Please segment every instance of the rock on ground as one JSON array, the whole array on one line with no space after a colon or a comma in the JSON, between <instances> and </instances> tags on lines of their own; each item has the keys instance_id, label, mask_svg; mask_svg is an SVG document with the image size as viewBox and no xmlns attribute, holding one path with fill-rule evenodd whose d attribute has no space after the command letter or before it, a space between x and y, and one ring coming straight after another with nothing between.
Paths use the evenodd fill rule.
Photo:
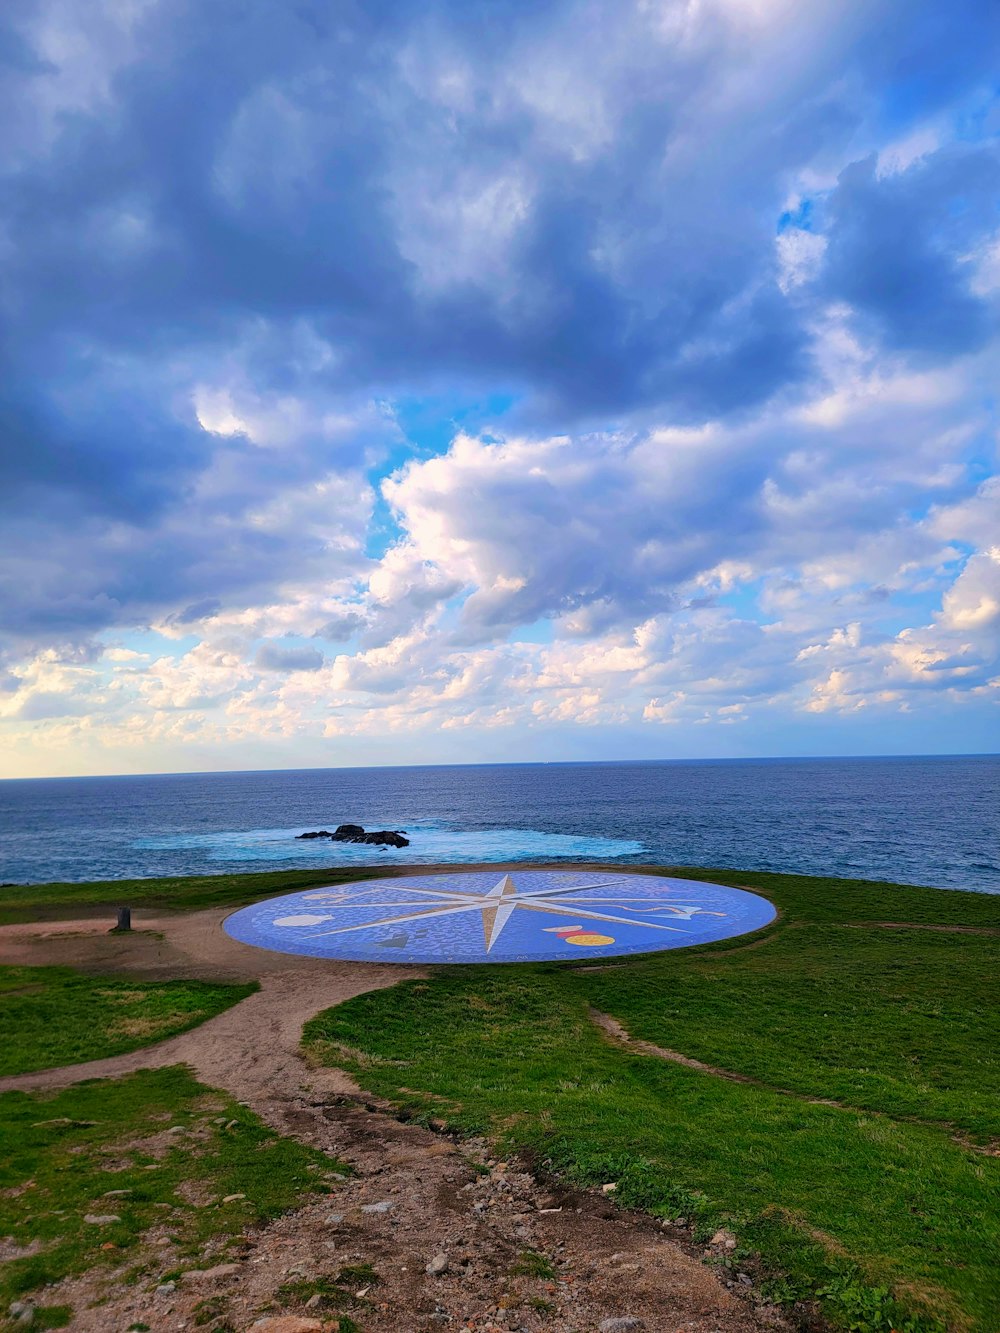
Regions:
<instances>
[{"instance_id":1,"label":"rock on ground","mask_svg":"<svg viewBox=\"0 0 1000 1333\"><path fill-rule=\"evenodd\" d=\"M323 1333L324 1326L319 1319L291 1316L282 1316L273 1318L266 1318L255 1322L248 1328L254 1333Z\"/></svg>"}]
</instances>

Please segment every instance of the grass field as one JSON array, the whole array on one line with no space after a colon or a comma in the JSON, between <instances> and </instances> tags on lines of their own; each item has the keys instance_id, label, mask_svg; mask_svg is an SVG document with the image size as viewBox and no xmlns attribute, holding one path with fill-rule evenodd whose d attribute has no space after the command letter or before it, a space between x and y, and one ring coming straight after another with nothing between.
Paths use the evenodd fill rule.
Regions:
<instances>
[{"instance_id":1,"label":"grass field","mask_svg":"<svg viewBox=\"0 0 1000 1333\"><path fill-rule=\"evenodd\" d=\"M255 989L254 985L213 984L196 981L143 982L85 976L66 967L4 967L0 967L0 1077L121 1054L187 1030L231 1006Z\"/></svg>"},{"instance_id":2,"label":"grass field","mask_svg":"<svg viewBox=\"0 0 1000 1333\"><path fill-rule=\"evenodd\" d=\"M406 873L398 867L341 868L321 868L298 871L274 871L249 874L31 885L8 885L0 887L0 924L64 917L76 911L87 913L102 908L111 909L119 905L158 910L195 910L242 905L264 898L313 886L350 882L381 875Z\"/></svg>"},{"instance_id":3,"label":"grass field","mask_svg":"<svg viewBox=\"0 0 1000 1333\"><path fill-rule=\"evenodd\" d=\"M364 1085L423 1115L443 1116L461 1131L486 1133L572 1182L617 1185L615 1199L665 1217L686 1217L702 1237L724 1220L740 1237L735 1263L752 1250L763 1258L775 1299L815 1298L834 1324L863 1333L947 1328L958 1333L1000 1333L1000 1113L1000 1064L994 1030L1000 997L994 960L1000 940L1000 898L854 881L703 870L680 873L758 889L779 905L779 921L758 936L580 971L560 965L438 970L432 979L361 997L313 1020L305 1038L312 1056L348 1066ZM245 988L99 981L50 968L7 970L1 995L11 1070L89 1058L156 1040L148 1024L197 1022L245 993ZM15 1160L36 1184L52 1166L52 1213L69 1248L47 1251L44 1262L83 1266L95 1257L90 1229L65 1224L95 1198L95 1182L66 1180L63 1134L94 1135L65 1149L110 1144L144 1119L177 1115L215 1097L178 1071L160 1071L112 1085L123 1105L83 1086L60 1095L42 1116L28 1098L0 1098L0 1129L36 1155ZM1 889L0 920L69 915L117 904L178 910L238 905L299 888L393 872L374 866L366 871L310 871ZM613 1016L632 1036L757 1081L740 1083L610 1042L594 1021L594 1011ZM267 1188L253 1186L262 1208L281 1207L285 1182L304 1168L295 1145L278 1139ZM220 1165L213 1150L193 1152L176 1168L211 1183ZM36 1280L38 1256L2 1266L8 1294ZM178 1219L178 1246L198 1246L201 1221ZM25 1225L0 1211L0 1235Z\"/></svg>"},{"instance_id":4,"label":"grass field","mask_svg":"<svg viewBox=\"0 0 1000 1333\"><path fill-rule=\"evenodd\" d=\"M305 1040L314 1057L346 1063L365 1086L420 1113L444 1117L464 1132L487 1132L572 1180L592 1184L617 1182L616 1199L666 1217L687 1216L702 1235L724 1220L770 1267L777 1297L816 1297L832 1322L858 1330L942 1328L993 1333L1000 1328L1000 1158L985 1151L1000 1138L1000 1056L994 1030L1000 995L994 960L1000 940L1000 898L851 882L744 874L729 879L767 892L782 910L779 921L756 939L663 954L590 972L555 966L439 970L433 979L358 998L309 1024ZM758 1081L765 1086L735 1082L611 1044L593 1022L591 1008L614 1016L632 1035Z\"/></svg>"},{"instance_id":5,"label":"grass field","mask_svg":"<svg viewBox=\"0 0 1000 1333\"><path fill-rule=\"evenodd\" d=\"M349 1168L266 1128L256 1116L221 1093L199 1085L184 1068L174 1067L77 1085L53 1095L10 1093L0 1096L0 1234L29 1252L0 1264L0 1311L23 1294L34 1293L40 1305L33 1327L55 1327L69 1321L66 1307L44 1299L43 1286L95 1267L120 1267L132 1251L137 1258L128 1280L150 1284L227 1258L225 1245L238 1248L240 1232L294 1207L305 1193L323 1189L326 1174ZM140 1248L149 1228L167 1239L151 1260ZM205 1247L216 1241L211 1260L204 1259ZM87 1216L114 1220L88 1223Z\"/></svg>"},{"instance_id":6,"label":"grass field","mask_svg":"<svg viewBox=\"0 0 1000 1333\"><path fill-rule=\"evenodd\" d=\"M410 873L405 864L384 866L316 868L207 876L0 886L0 924L71 916L76 910L85 913L122 905L157 910L194 910L240 906L268 897L321 885L332 885L382 876ZM897 919L893 914L903 909L908 922L1000 928L1000 898L885 883L705 868L663 867L648 870L758 889L782 907L789 920L814 923ZM606 870L637 869L611 864L594 867ZM416 866L421 873L434 867Z\"/></svg>"}]
</instances>

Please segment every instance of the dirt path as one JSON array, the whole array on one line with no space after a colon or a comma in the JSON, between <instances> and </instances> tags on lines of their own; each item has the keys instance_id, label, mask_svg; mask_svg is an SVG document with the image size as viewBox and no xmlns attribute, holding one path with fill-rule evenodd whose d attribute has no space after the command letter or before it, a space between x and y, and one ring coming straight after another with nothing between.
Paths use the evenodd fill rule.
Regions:
<instances>
[{"instance_id":1,"label":"dirt path","mask_svg":"<svg viewBox=\"0 0 1000 1333\"><path fill-rule=\"evenodd\" d=\"M622 1024L612 1016L590 1007L589 1012L591 1020L615 1044L626 1046L632 1051L676 1064L729 1081L764 1089L771 1092L816 1104L862 1113L857 1109L836 1100L817 1098L766 1083L751 1076L705 1063L687 1055L632 1036Z\"/></svg>"},{"instance_id":2,"label":"dirt path","mask_svg":"<svg viewBox=\"0 0 1000 1333\"><path fill-rule=\"evenodd\" d=\"M591 1007L589 1011L591 1020L612 1042L644 1055L673 1063L732 1082L747 1085L810 1104L829 1107L856 1115L885 1119L942 1130L955 1142L969 1151L988 1156L1000 1156L1000 1143L993 1141L986 1144L976 1143L963 1133L954 1131L948 1124L915 1116L892 1116L883 1111L855 1106L835 1099L818 1097L772 1084L748 1075L708 1064L679 1052L633 1037L616 1018Z\"/></svg>"},{"instance_id":3,"label":"dirt path","mask_svg":"<svg viewBox=\"0 0 1000 1333\"><path fill-rule=\"evenodd\" d=\"M297 1051L303 1024L316 1013L361 994L425 974L418 969L388 965L342 963L291 956L254 949L230 939L220 927L226 913L218 910L167 917L140 915L133 936L108 936L106 923L74 922L33 928L20 925L0 927L0 962L70 962L89 971L119 972L146 977L169 976L216 980L258 980L261 990L196 1028L157 1044L124 1055L51 1070L0 1079L0 1091L53 1088L86 1078L116 1077L142 1069L185 1063L192 1067L203 1082L224 1089L273 1123L265 1108L277 1093L279 1102L300 1085L334 1094L359 1091L339 1070L309 1070Z\"/></svg>"},{"instance_id":4,"label":"dirt path","mask_svg":"<svg viewBox=\"0 0 1000 1333\"><path fill-rule=\"evenodd\" d=\"M990 936L1000 936L1000 929L960 925L877 921L879 922L843 923L844 928L866 930L870 929L919 930L943 933L951 933Z\"/></svg>"},{"instance_id":5,"label":"dirt path","mask_svg":"<svg viewBox=\"0 0 1000 1333\"><path fill-rule=\"evenodd\" d=\"M84 1078L120 1076L139 1069L186 1062L204 1082L236 1096L276 1129L351 1163L357 1175L339 1183L333 1198L311 1199L275 1223L241 1238L235 1270L157 1291L157 1282L132 1287L92 1273L46 1293L46 1303L72 1303L74 1333L122 1333L136 1323L156 1332L196 1328L198 1302L216 1300L220 1329L249 1330L257 1320L291 1313L275 1294L282 1283L329 1273L345 1265L371 1264L380 1278L354 1317L365 1333L430 1333L435 1329L576 1333L601 1329L688 1333L752 1333L784 1324L776 1310L754 1301L750 1275L725 1266L714 1272L702 1259L726 1260L726 1238L707 1251L692 1244L686 1232L616 1209L607 1196L546 1190L516 1163L495 1163L486 1144L462 1144L414 1125L402 1124L373 1103L341 1071L311 1069L298 1052L302 1024L321 1009L421 973L408 967L336 963L274 954L233 942L221 931L222 912L137 917L132 936L107 936L107 923L82 922L0 927L0 962L65 962L94 971L260 981L260 991L195 1030L129 1055L0 1080L0 1090L45 1090ZM313 1333L337 1327L318 1311L296 1311L302 1323L274 1324L272 1333ZM444 1272L430 1275L427 1265L443 1256ZM208 1252L199 1267L211 1268L219 1259Z\"/></svg>"}]
</instances>

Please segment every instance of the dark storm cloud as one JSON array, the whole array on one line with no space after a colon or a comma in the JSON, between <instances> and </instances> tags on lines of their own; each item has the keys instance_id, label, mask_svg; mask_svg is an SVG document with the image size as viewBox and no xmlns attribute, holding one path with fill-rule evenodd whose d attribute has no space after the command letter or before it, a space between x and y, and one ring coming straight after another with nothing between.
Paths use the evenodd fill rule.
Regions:
<instances>
[{"instance_id":1,"label":"dark storm cloud","mask_svg":"<svg viewBox=\"0 0 1000 1333\"><path fill-rule=\"evenodd\" d=\"M987 5L954 10L961 34L902 3L873 3L862 17L819 5L788 12L744 38L720 2L693 34L682 30L683 7L491 3L287 5L268 0L149 4L123 23L114 7L60 0L19 1L0 30L0 109L7 113L0 199L5 334L0 349L0 508L5 514L4 625L30 643L171 615L190 603L249 604L291 578L336 579L359 562L332 557L320 525L260 514L333 472L355 484L381 441L371 421L332 442L317 427L262 449L235 429L213 434L199 427L190 404L195 385L240 382L256 395L347 403L446 383L498 385L524 394L524 420L563 428L646 410L694 421L752 407L807 374L802 303L788 300L774 281L773 230L789 181L805 163L837 154L877 109L885 86L910 117L940 96L907 73L938 62L951 93L986 69L995 33ZM872 317L894 346L939 351L974 346L986 327L984 309L964 288L951 240L972 230L952 216L964 199L975 214L996 189L988 161L970 154L886 184L862 164L844 173L832 204L826 287ZM345 493L329 504L329 529L357 538L358 520Z\"/></svg>"},{"instance_id":2,"label":"dark storm cloud","mask_svg":"<svg viewBox=\"0 0 1000 1333\"><path fill-rule=\"evenodd\" d=\"M829 291L872 320L889 347L947 356L978 349L996 328L989 303L970 290L968 257L996 227L1000 216L1000 154L995 147L960 147L940 152L902 172L879 177L874 155L845 169L830 202L826 279Z\"/></svg>"}]
</instances>

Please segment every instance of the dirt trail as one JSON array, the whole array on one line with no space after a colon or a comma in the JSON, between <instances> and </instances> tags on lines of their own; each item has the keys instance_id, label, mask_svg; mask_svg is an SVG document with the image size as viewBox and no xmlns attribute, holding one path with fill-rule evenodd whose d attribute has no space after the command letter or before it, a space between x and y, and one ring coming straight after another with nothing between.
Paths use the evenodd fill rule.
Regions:
<instances>
[{"instance_id":1,"label":"dirt trail","mask_svg":"<svg viewBox=\"0 0 1000 1333\"><path fill-rule=\"evenodd\" d=\"M748 1075L705 1063L695 1058L632 1036L622 1024L612 1016L590 1007L589 1012L591 1020L612 1042L644 1055L673 1063L732 1082L747 1085L813 1105L825 1106L860 1116L891 1120L938 1129L947 1133L950 1138L968 1151L988 1156L1000 1156L1000 1143L993 1141L984 1144L976 1143L964 1133L954 1131L948 1124L915 1116L891 1116L886 1112L852 1105L836 1099L818 1097L768 1083Z\"/></svg>"},{"instance_id":2,"label":"dirt trail","mask_svg":"<svg viewBox=\"0 0 1000 1333\"><path fill-rule=\"evenodd\" d=\"M297 1049L303 1024L320 1011L361 994L425 974L419 969L389 965L343 963L284 955L251 948L229 938L220 927L226 913L218 910L163 918L137 914L137 931L131 936L108 936L106 924L97 932L93 923L59 923L61 929L14 926L0 927L0 962L64 962L68 951L87 971L120 971L156 979L162 974L216 980L258 980L261 990L193 1030L132 1053L86 1063L0 1079L0 1091L52 1088L87 1078L114 1077L145 1069L180 1063L190 1064L202 1081L225 1090L271 1121L264 1108L276 1095L279 1105L299 1085L336 1094L359 1091L341 1071L308 1069ZM52 942L58 942L60 957L52 957Z\"/></svg>"},{"instance_id":3,"label":"dirt trail","mask_svg":"<svg viewBox=\"0 0 1000 1333\"><path fill-rule=\"evenodd\" d=\"M633 1037L621 1023L612 1016L591 1007L589 1013L591 1020L613 1042L636 1052L676 1064L729 1081L764 1089L771 1092L809 1102L858 1112L858 1108L849 1107L835 1100L816 1098L763 1082L751 1076L705 1063L682 1053Z\"/></svg>"},{"instance_id":4,"label":"dirt trail","mask_svg":"<svg viewBox=\"0 0 1000 1333\"><path fill-rule=\"evenodd\" d=\"M844 928L864 930L871 929L920 930L943 933L951 933L990 936L1000 936L1000 929L960 925L879 921L858 923L843 923Z\"/></svg>"},{"instance_id":5,"label":"dirt trail","mask_svg":"<svg viewBox=\"0 0 1000 1333\"><path fill-rule=\"evenodd\" d=\"M345 1265L372 1264L380 1278L352 1315L365 1333L424 1333L449 1328L488 1333L591 1333L609 1320L635 1320L610 1327L670 1333L754 1333L785 1324L775 1309L754 1301L750 1276L724 1265L716 1273L702 1258L727 1259L724 1240L711 1253L693 1245L686 1232L616 1209L608 1196L546 1190L518 1164L492 1162L487 1144L463 1143L399 1121L365 1097L342 1071L309 1068L297 1050L303 1023L325 1007L423 973L413 968L319 961L270 953L231 941L220 928L224 913L215 911L171 916L135 913L136 933L111 937L91 921L32 927L0 927L0 962L71 962L92 971L259 981L260 991L195 1030L129 1055L0 1080L0 1090L44 1090L86 1078L120 1076L138 1069L188 1063L204 1083L226 1090L276 1129L350 1163L357 1175L338 1183L333 1197L307 1198L295 1212L240 1238L236 1255L206 1253L200 1266L209 1269L223 1257L235 1270L157 1291L157 1279L133 1287L93 1273L46 1292L46 1303L72 1303L74 1333L121 1333L138 1323L155 1332L195 1328L197 1302L216 1300L220 1329L248 1330L256 1319L294 1313L303 1318L301 1333L337 1328L320 1310L301 1310L275 1294L283 1283L330 1273ZM161 1272L172 1268L165 1237L157 1239ZM541 1257L534 1273L517 1272L527 1251ZM446 1256L446 1270L433 1276L425 1268L437 1256Z\"/></svg>"}]
</instances>

